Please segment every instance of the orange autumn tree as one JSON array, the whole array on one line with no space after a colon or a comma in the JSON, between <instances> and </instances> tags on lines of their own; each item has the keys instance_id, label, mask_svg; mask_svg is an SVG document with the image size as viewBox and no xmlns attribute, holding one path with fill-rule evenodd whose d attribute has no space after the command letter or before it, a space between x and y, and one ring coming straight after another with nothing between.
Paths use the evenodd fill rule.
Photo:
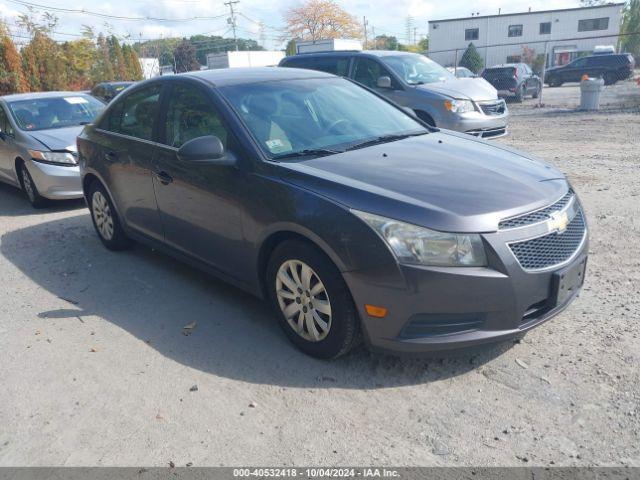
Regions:
<instances>
[{"instance_id":1,"label":"orange autumn tree","mask_svg":"<svg viewBox=\"0 0 640 480\"><path fill-rule=\"evenodd\" d=\"M13 42L5 25L0 22L0 95L6 95L4 94L27 92L29 87L24 74L22 66L22 59Z\"/></svg>"},{"instance_id":2,"label":"orange autumn tree","mask_svg":"<svg viewBox=\"0 0 640 480\"><path fill-rule=\"evenodd\" d=\"M289 8L284 14L286 38L295 38L303 40L313 40L343 38L361 38L363 34L362 27L358 22L355 17L344 10L335 2L331 0L308 0L300 6Z\"/></svg>"}]
</instances>

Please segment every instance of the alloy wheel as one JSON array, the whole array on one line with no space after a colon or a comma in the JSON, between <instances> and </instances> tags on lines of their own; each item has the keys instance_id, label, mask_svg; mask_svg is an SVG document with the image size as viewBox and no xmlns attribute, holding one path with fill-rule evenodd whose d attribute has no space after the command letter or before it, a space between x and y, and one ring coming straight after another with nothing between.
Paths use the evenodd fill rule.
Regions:
<instances>
[{"instance_id":1,"label":"alloy wheel","mask_svg":"<svg viewBox=\"0 0 640 480\"><path fill-rule=\"evenodd\" d=\"M287 260L279 268L276 278L276 293L279 306L290 327L301 337L308 341L317 342L327 337L331 328L332 314L331 304L325 286L315 271L307 264L298 260Z\"/></svg>"},{"instance_id":2,"label":"alloy wheel","mask_svg":"<svg viewBox=\"0 0 640 480\"><path fill-rule=\"evenodd\" d=\"M92 198L92 211L94 220L97 228L101 236L108 241L112 239L114 234L114 223L109 204L104 195L99 191L95 191Z\"/></svg>"}]
</instances>

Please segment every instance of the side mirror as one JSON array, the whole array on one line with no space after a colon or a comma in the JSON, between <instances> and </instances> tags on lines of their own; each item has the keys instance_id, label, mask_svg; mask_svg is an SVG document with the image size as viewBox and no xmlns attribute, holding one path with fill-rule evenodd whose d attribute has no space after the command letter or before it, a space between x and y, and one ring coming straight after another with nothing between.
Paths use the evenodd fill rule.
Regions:
<instances>
[{"instance_id":1,"label":"side mirror","mask_svg":"<svg viewBox=\"0 0 640 480\"><path fill-rule=\"evenodd\" d=\"M391 88L391 78L387 76L382 76L377 79L377 86L378 88L389 89Z\"/></svg>"},{"instance_id":2,"label":"side mirror","mask_svg":"<svg viewBox=\"0 0 640 480\"><path fill-rule=\"evenodd\" d=\"M225 152L224 147L220 139L212 135L192 139L184 143L178 150L177 155L179 160L187 162L201 162L224 163Z\"/></svg>"}]
</instances>

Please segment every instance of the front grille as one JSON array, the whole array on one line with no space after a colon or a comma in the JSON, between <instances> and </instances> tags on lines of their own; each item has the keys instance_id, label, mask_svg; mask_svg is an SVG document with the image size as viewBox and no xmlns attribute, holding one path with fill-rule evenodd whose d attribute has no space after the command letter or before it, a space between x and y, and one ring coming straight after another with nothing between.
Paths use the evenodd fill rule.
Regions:
<instances>
[{"instance_id":1,"label":"front grille","mask_svg":"<svg viewBox=\"0 0 640 480\"><path fill-rule=\"evenodd\" d=\"M485 115L494 116L503 115L506 110L506 104L504 100L501 100L493 102L488 102L480 103L479 105Z\"/></svg>"},{"instance_id":2,"label":"front grille","mask_svg":"<svg viewBox=\"0 0 640 480\"><path fill-rule=\"evenodd\" d=\"M510 248L520 264L526 270L536 270L551 267L562 263L570 259L575 253L580 246L586 233L586 227L582 210L578 210L564 232L555 232L536 238L510 244Z\"/></svg>"},{"instance_id":3,"label":"front grille","mask_svg":"<svg viewBox=\"0 0 640 480\"><path fill-rule=\"evenodd\" d=\"M545 208L521 215L500 221L499 225L499 229L511 229L543 222L549 220L554 212L563 210L569 203L574 196L574 191L570 188L566 195L562 197L559 201Z\"/></svg>"}]
</instances>

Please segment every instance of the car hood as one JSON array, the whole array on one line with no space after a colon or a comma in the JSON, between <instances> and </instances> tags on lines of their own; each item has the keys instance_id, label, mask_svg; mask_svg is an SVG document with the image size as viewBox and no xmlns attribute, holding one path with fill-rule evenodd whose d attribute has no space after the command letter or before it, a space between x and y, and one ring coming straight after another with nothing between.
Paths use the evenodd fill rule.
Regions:
<instances>
[{"instance_id":1,"label":"car hood","mask_svg":"<svg viewBox=\"0 0 640 480\"><path fill-rule=\"evenodd\" d=\"M71 146L75 152L76 138L81 132L84 127L83 125L69 127L35 131L28 132L29 135L50 150L66 150Z\"/></svg>"},{"instance_id":2,"label":"car hood","mask_svg":"<svg viewBox=\"0 0 640 480\"><path fill-rule=\"evenodd\" d=\"M285 181L329 198L347 207L372 213L441 231L456 232L489 232L497 230L498 222L502 219L549 205L564 195L568 188L565 176L549 165L518 153L505 147L493 145L458 134L437 132L417 137L304 161L278 164Z\"/></svg>"},{"instance_id":3,"label":"car hood","mask_svg":"<svg viewBox=\"0 0 640 480\"><path fill-rule=\"evenodd\" d=\"M416 86L418 89L423 90L436 92L453 98L466 99L470 99L476 101L492 100L498 98L496 89L488 82L482 78L455 78L439 82L430 83Z\"/></svg>"}]
</instances>

